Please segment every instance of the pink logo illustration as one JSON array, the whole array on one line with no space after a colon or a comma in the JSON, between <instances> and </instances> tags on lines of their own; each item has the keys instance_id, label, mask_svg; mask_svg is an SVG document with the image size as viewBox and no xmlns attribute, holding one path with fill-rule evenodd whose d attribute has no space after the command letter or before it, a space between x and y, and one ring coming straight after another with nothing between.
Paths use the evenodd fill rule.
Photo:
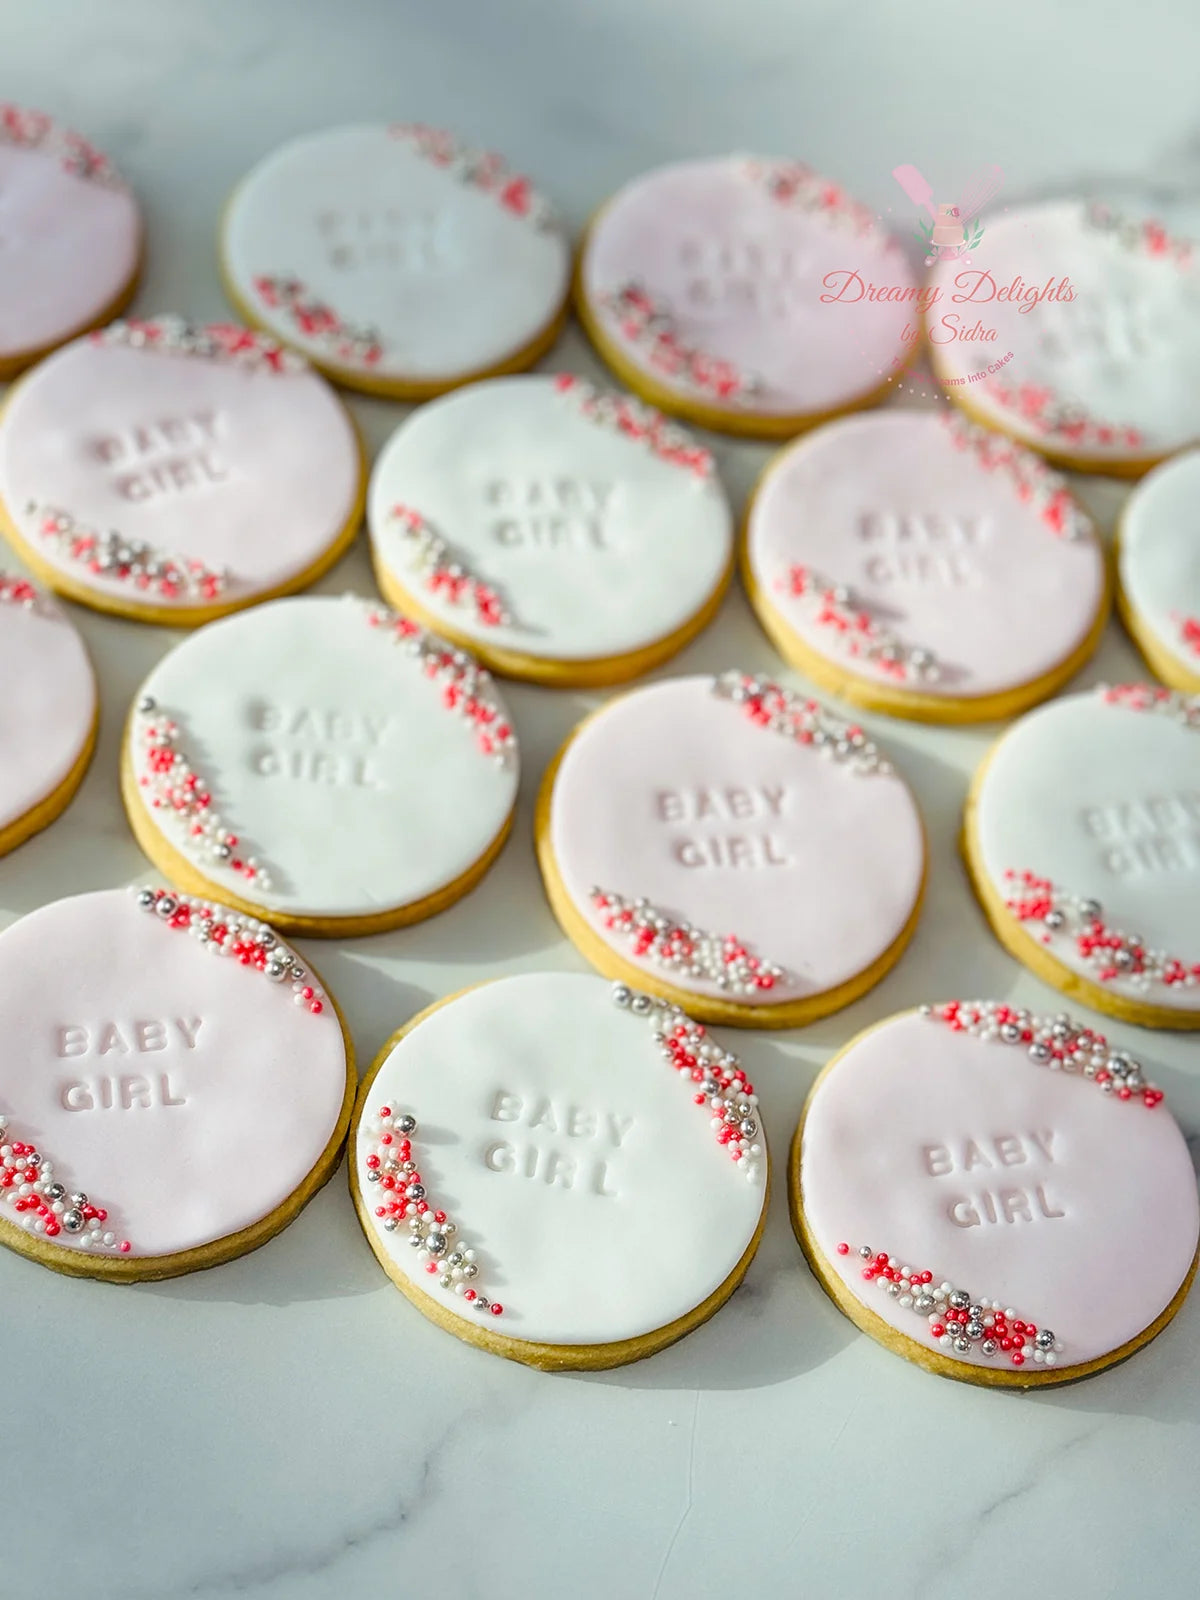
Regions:
<instances>
[{"instance_id":1,"label":"pink logo illustration","mask_svg":"<svg viewBox=\"0 0 1200 1600\"><path fill-rule=\"evenodd\" d=\"M1002 169L996 165L985 167L969 179L963 194L957 203L934 203L932 186L913 165L907 164L893 169L893 176L913 204L928 213L930 220L919 219L917 235L926 252L925 265L932 265L935 260L962 258L969 266L971 258L969 252L978 246L983 234L982 224L978 220L978 213L1000 188L1003 181Z\"/></svg>"}]
</instances>

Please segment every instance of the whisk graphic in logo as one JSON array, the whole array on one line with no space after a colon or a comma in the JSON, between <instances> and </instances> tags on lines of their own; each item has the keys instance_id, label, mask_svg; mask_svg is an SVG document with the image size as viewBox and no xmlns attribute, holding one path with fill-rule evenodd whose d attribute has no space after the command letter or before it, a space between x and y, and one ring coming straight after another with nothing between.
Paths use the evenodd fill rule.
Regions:
<instances>
[{"instance_id":1,"label":"whisk graphic in logo","mask_svg":"<svg viewBox=\"0 0 1200 1600\"><path fill-rule=\"evenodd\" d=\"M972 252L983 238L983 227L977 215L1003 184L1003 169L994 164L981 169L969 179L960 198L954 202L935 202L933 187L914 165L904 164L893 169L893 176L913 204L929 215L918 219L916 234L926 252L925 265L931 265L938 259L963 259L969 266Z\"/></svg>"}]
</instances>

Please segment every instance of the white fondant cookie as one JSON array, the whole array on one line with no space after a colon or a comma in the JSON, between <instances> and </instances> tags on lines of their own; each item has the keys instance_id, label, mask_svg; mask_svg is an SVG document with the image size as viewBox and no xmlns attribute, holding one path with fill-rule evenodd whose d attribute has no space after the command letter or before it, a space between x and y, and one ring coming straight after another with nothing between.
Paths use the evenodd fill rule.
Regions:
<instances>
[{"instance_id":1,"label":"white fondant cookie","mask_svg":"<svg viewBox=\"0 0 1200 1600\"><path fill-rule=\"evenodd\" d=\"M654 403L715 428L784 435L812 420L867 402L904 362L902 332L916 314L918 284L900 246L866 208L800 163L739 157L678 162L639 177L610 199L594 220L584 246L578 292L580 314L604 358L626 383Z\"/></svg>"},{"instance_id":2,"label":"white fondant cookie","mask_svg":"<svg viewBox=\"0 0 1200 1600\"><path fill-rule=\"evenodd\" d=\"M352 1136L352 1188L367 1238L386 1271L425 1314L460 1337L531 1365L554 1369L611 1366L650 1355L709 1317L740 1282L757 1245L767 1202L767 1160L753 1088L734 1057L676 1009L587 975L526 974L480 985L429 1008L388 1042L361 1089ZM664 1246L647 1249L647 1220Z\"/></svg>"},{"instance_id":3,"label":"white fondant cookie","mask_svg":"<svg viewBox=\"0 0 1200 1600\"><path fill-rule=\"evenodd\" d=\"M1158 687L1131 685L1064 697L1024 717L997 743L975 779L967 810L966 853L982 902L1001 941L1027 965L1063 991L1130 1021L1157 1026L1200 1027L1200 701Z\"/></svg>"},{"instance_id":4,"label":"white fondant cookie","mask_svg":"<svg viewBox=\"0 0 1200 1600\"><path fill-rule=\"evenodd\" d=\"M43 113L0 103L0 378L9 377L49 349L114 315L132 292L140 263L143 227L135 199L108 159L78 134L60 127Z\"/></svg>"},{"instance_id":5,"label":"white fondant cookie","mask_svg":"<svg viewBox=\"0 0 1200 1600\"><path fill-rule=\"evenodd\" d=\"M1068 464L1099 471L1136 472L1200 437L1200 253L1155 221L1122 218L1107 207L1079 201L1054 201L1009 211L988 222L970 262L943 259L932 269L930 284L941 296L928 310L926 324L934 367L949 396L985 422Z\"/></svg>"},{"instance_id":6,"label":"white fondant cookie","mask_svg":"<svg viewBox=\"0 0 1200 1600\"><path fill-rule=\"evenodd\" d=\"M361 520L365 473L355 427L335 393L304 361L267 339L231 324L190 325L177 317L117 323L66 348L25 378L8 399L0 428L0 501L22 552L45 580L82 603L147 621L195 623L315 580L343 551Z\"/></svg>"},{"instance_id":7,"label":"white fondant cookie","mask_svg":"<svg viewBox=\"0 0 1200 1600\"><path fill-rule=\"evenodd\" d=\"M60 607L26 578L0 571L0 854L10 850L56 818L72 798L87 769L94 745L97 719L97 689L84 643Z\"/></svg>"},{"instance_id":8,"label":"white fondant cookie","mask_svg":"<svg viewBox=\"0 0 1200 1600\"><path fill-rule=\"evenodd\" d=\"M464 894L491 864L509 830L518 781L516 743L510 719L488 676L466 655L380 607L350 597L279 600L203 628L162 659L144 683L130 718L123 757L123 785L130 822L146 854L178 885L313 933L371 932L433 914Z\"/></svg>"},{"instance_id":9,"label":"white fondant cookie","mask_svg":"<svg viewBox=\"0 0 1200 1600\"><path fill-rule=\"evenodd\" d=\"M772 466L755 494L747 522L746 565L750 595L764 626L788 659L827 688L878 709L935 720L980 720L1012 713L1051 693L1094 647L1103 623L1107 590L1103 547L1062 481L1033 453L946 412L881 411L832 423L798 441Z\"/></svg>"},{"instance_id":10,"label":"white fondant cookie","mask_svg":"<svg viewBox=\"0 0 1200 1600\"><path fill-rule=\"evenodd\" d=\"M351 386L417 399L475 377L532 364L557 331L569 284L570 246L545 201L495 153L469 149L446 134L417 124L340 126L294 140L267 156L242 180L227 209L222 230L222 262L230 295L244 316L300 350L332 376Z\"/></svg>"},{"instance_id":11,"label":"white fondant cookie","mask_svg":"<svg viewBox=\"0 0 1200 1600\"><path fill-rule=\"evenodd\" d=\"M1149 1341L1178 1309L1194 1270L1199 1222L1195 1176L1184 1137L1139 1064L1095 1032L1064 1017L1049 1019L994 1002L955 1002L895 1016L859 1035L834 1058L811 1091L792 1153L790 1184L794 1223L815 1272L841 1309L871 1336L932 1372L982 1384L1023 1387L1070 1380L1102 1369Z\"/></svg>"},{"instance_id":12,"label":"white fondant cookie","mask_svg":"<svg viewBox=\"0 0 1200 1600\"><path fill-rule=\"evenodd\" d=\"M708 452L660 415L624 396L600 392L572 376L510 377L474 385L419 410L396 431L372 472L369 514L377 573L387 599L469 646L495 669L549 681L609 681L648 669L682 646L710 616L731 566L731 514Z\"/></svg>"},{"instance_id":13,"label":"white fondant cookie","mask_svg":"<svg viewBox=\"0 0 1200 1600\"><path fill-rule=\"evenodd\" d=\"M611 701L576 730L545 778L537 819L539 857L551 903L565 930L589 960L608 976L639 983L707 1020L774 1027L795 1025L847 1004L880 979L901 953L913 930L924 883L925 847L921 818L909 788L859 729L813 701L768 682L730 674L663 681Z\"/></svg>"},{"instance_id":14,"label":"white fondant cookie","mask_svg":"<svg viewBox=\"0 0 1200 1600\"><path fill-rule=\"evenodd\" d=\"M1197 449L1163 465L1142 482L1126 504L1121 518L1119 542L1119 597L1124 620L1153 670L1172 687L1188 693L1200 693L1200 453Z\"/></svg>"},{"instance_id":15,"label":"white fondant cookie","mask_svg":"<svg viewBox=\"0 0 1200 1600\"><path fill-rule=\"evenodd\" d=\"M0 1242L66 1273L122 1279L162 1277L206 1267L252 1250L288 1223L333 1170L349 1118L355 1082L353 1061L334 1007L299 958L267 929L221 907L147 889L103 891L59 900L21 919L0 936Z\"/></svg>"}]
</instances>

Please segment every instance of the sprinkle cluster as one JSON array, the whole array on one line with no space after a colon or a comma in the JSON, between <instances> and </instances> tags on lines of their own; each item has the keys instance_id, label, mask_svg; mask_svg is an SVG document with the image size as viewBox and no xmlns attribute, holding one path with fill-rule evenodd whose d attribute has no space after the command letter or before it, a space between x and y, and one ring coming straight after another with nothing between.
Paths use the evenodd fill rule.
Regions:
<instances>
[{"instance_id":1,"label":"sprinkle cluster","mask_svg":"<svg viewBox=\"0 0 1200 1600\"><path fill-rule=\"evenodd\" d=\"M345 323L329 305L316 298L299 278L293 275L260 275L253 278L254 288L265 307L285 313L300 334L322 345L333 358L372 367L379 362L383 353L382 337L374 330Z\"/></svg>"},{"instance_id":2,"label":"sprinkle cluster","mask_svg":"<svg viewBox=\"0 0 1200 1600\"><path fill-rule=\"evenodd\" d=\"M861 236L877 231L879 221L867 207L851 199L843 188L814 172L807 164L794 161L778 162L751 160L744 164L745 175L765 186L772 198L785 205L820 216Z\"/></svg>"},{"instance_id":3,"label":"sprinkle cluster","mask_svg":"<svg viewBox=\"0 0 1200 1600\"><path fill-rule=\"evenodd\" d=\"M678 1007L618 983L612 986L612 1000L620 1008L647 1019L663 1057L668 1066L694 1087L693 1104L710 1111L713 1134L748 1182L757 1182L762 1173L764 1148L759 1139L758 1097L736 1057L716 1043L702 1026L691 1019Z\"/></svg>"},{"instance_id":4,"label":"sprinkle cluster","mask_svg":"<svg viewBox=\"0 0 1200 1600\"><path fill-rule=\"evenodd\" d=\"M544 231L556 225L550 203L536 191L528 178L512 172L500 154L464 145L448 132L417 123L391 125L389 131L393 137L406 142L423 158L444 169L460 182L494 196L505 210Z\"/></svg>"},{"instance_id":5,"label":"sprinkle cluster","mask_svg":"<svg viewBox=\"0 0 1200 1600\"><path fill-rule=\"evenodd\" d=\"M590 899L605 928L629 945L632 956L650 962L680 979L707 981L734 995L747 996L769 991L786 976L783 969L751 953L734 935L716 935L673 920L643 898L631 901L610 890L592 888Z\"/></svg>"},{"instance_id":6,"label":"sprinkle cluster","mask_svg":"<svg viewBox=\"0 0 1200 1600\"><path fill-rule=\"evenodd\" d=\"M597 297L622 337L643 355L649 366L695 393L733 404L744 404L754 399L764 387L757 376L744 372L733 363L683 341L674 316L665 305L636 281L629 281Z\"/></svg>"},{"instance_id":7,"label":"sprinkle cluster","mask_svg":"<svg viewBox=\"0 0 1200 1600\"><path fill-rule=\"evenodd\" d=\"M476 622L486 627L505 625L511 620L496 590L473 575L461 561L453 557L448 546L418 511L404 504L396 504L390 509L389 518L413 553L413 566L423 576L426 590L456 606L471 606Z\"/></svg>"},{"instance_id":8,"label":"sprinkle cluster","mask_svg":"<svg viewBox=\"0 0 1200 1600\"><path fill-rule=\"evenodd\" d=\"M107 157L77 133L61 127L43 113L18 107L10 103L0 103L0 144L45 153L59 160L63 170L74 176L106 187L124 189L124 184Z\"/></svg>"},{"instance_id":9,"label":"sprinkle cluster","mask_svg":"<svg viewBox=\"0 0 1200 1600\"><path fill-rule=\"evenodd\" d=\"M1192 655L1200 656L1200 617L1181 616L1176 619L1179 630L1180 642Z\"/></svg>"},{"instance_id":10,"label":"sprinkle cluster","mask_svg":"<svg viewBox=\"0 0 1200 1600\"><path fill-rule=\"evenodd\" d=\"M906 644L891 631L880 626L848 586L837 583L804 565L792 565L775 587L790 599L803 601L807 620L816 626L827 629L841 649L851 657L874 665L896 680L907 683L927 683L936 681L942 674L942 665L931 650Z\"/></svg>"},{"instance_id":11,"label":"sprinkle cluster","mask_svg":"<svg viewBox=\"0 0 1200 1600\"><path fill-rule=\"evenodd\" d=\"M251 885L267 891L271 886L269 874L252 855L246 854L238 836L229 830L212 807L212 795L178 746L179 726L164 713L151 695L142 695L137 702L134 741L134 755L138 785L144 789L148 806L175 816L184 831L189 848L246 879Z\"/></svg>"},{"instance_id":12,"label":"sprinkle cluster","mask_svg":"<svg viewBox=\"0 0 1200 1600\"><path fill-rule=\"evenodd\" d=\"M1052 1331L1020 1318L1012 1308L1004 1308L1000 1301L977 1297L947 1281L935 1284L932 1271L911 1268L883 1252L875 1252L864 1244L854 1251L863 1262L862 1279L874 1283L900 1306L926 1318L931 1341L959 1356L974 1355L989 1358L1007 1356L1012 1366L1020 1368L1030 1361L1053 1368L1064 1347ZM837 1245L838 1255L850 1255L852 1246L844 1242Z\"/></svg>"},{"instance_id":13,"label":"sprinkle cluster","mask_svg":"<svg viewBox=\"0 0 1200 1600\"><path fill-rule=\"evenodd\" d=\"M25 609L33 609L39 598L38 589L28 580L18 576L0 572L0 602L17 605Z\"/></svg>"},{"instance_id":14,"label":"sprinkle cluster","mask_svg":"<svg viewBox=\"0 0 1200 1600\"><path fill-rule=\"evenodd\" d=\"M165 554L148 543L128 537L113 529L103 533L81 524L66 510L30 502L25 513L37 521L37 534L54 546L57 553L95 576L126 583L156 599L190 601L213 601L220 597L229 582L229 572L211 570L198 560Z\"/></svg>"},{"instance_id":15,"label":"sprinkle cluster","mask_svg":"<svg viewBox=\"0 0 1200 1600\"><path fill-rule=\"evenodd\" d=\"M369 626L382 630L417 659L426 675L440 685L443 704L472 724L476 731L476 743L483 753L502 763L510 759L517 749L515 733L495 697L491 675L468 654L454 648L409 620L384 608L372 607L366 612Z\"/></svg>"},{"instance_id":16,"label":"sprinkle cluster","mask_svg":"<svg viewBox=\"0 0 1200 1600\"><path fill-rule=\"evenodd\" d=\"M1172 262L1181 267L1192 266L1195 256L1195 247L1192 242L1169 235L1162 223L1152 219L1136 220L1122 215L1103 203L1094 202L1088 206L1085 216L1087 226L1094 230L1109 234L1123 247L1129 251Z\"/></svg>"},{"instance_id":17,"label":"sprinkle cluster","mask_svg":"<svg viewBox=\"0 0 1200 1600\"><path fill-rule=\"evenodd\" d=\"M952 1001L939 1005L921 1007L922 1015L960 1032L989 1041L1021 1046L1035 1064L1070 1073L1077 1073L1095 1082L1104 1092L1124 1101L1138 1101L1151 1108L1162 1102L1164 1093L1146 1079L1141 1064L1126 1053L1112 1049L1104 1035L1060 1013L1052 1018L1037 1016L1024 1009L989 1001Z\"/></svg>"},{"instance_id":18,"label":"sprinkle cluster","mask_svg":"<svg viewBox=\"0 0 1200 1600\"><path fill-rule=\"evenodd\" d=\"M1200 695L1189 695L1160 686L1142 683L1119 685L1100 685L1097 690L1105 703L1129 710L1161 715L1189 728L1200 728Z\"/></svg>"},{"instance_id":19,"label":"sprinkle cluster","mask_svg":"<svg viewBox=\"0 0 1200 1600\"><path fill-rule=\"evenodd\" d=\"M218 905L163 889L141 888L133 891L140 908L160 918L170 928L187 931L214 955L233 957L243 966L252 967L275 983L290 985L294 1004L317 1016L324 1011L326 997L307 972L297 955L287 948L268 925Z\"/></svg>"},{"instance_id":20,"label":"sprinkle cluster","mask_svg":"<svg viewBox=\"0 0 1200 1600\"><path fill-rule=\"evenodd\" d=\"M1076 403L1064 401L1048 386L1028 384L1010 385L993 378L983 385L984 390L999 407L1012 413L1039 434L1065 443L1083 446L1138 448L1144 444L1143 435L1135 428L1096 420Z\"/></svg>"},{"instance_id":21,"label":"sprinkle cluster","mask_svg":"<svg viewBox=\"0 0 1200 1600\"><path fill-rule=\"evenodd\" d=\"M571 374L557 375L555 381L558 392L571 400L588 419L614 429L629 439L645 444L655 456L674 465L683 467L701 478L709 478L714 471L712 455L659 412L628 396L601 389Z\"/></svg>"},{"instance_id":22,"label":"sprinkle cluster","mask_svg":"<svg viewBox=\"0 0 1200 1600\"><path fill-rule=\"evenodd\" d=\"M418 1131L416 1117L381 1104L370 1123L371 1149L365 1160L367 1182L378 1187L380 1202L373 1210L385 1232L393 1233L406 1226L409 1244L429 1275L436 1275L439 1285L461 1297L473 1310L499 1317L504 1309L499 1301L490 1301L473 1286L479 1271L475 1250L455 1240L459 1228L443 1209L435 1209L427 1196L426 1186L413 1154L412 1136Z\"/></svg>"},{"instance_id":23,"label":"sprinkle cluster","mask_svg":"<svg viewBox=\"0 0 1200 1600\"><path fill-rule=\"evenodd\" d=\"M308 371L308 364L304 358L263 335L233 323L197 324L177 315L163 315L152 318L118 320L91 334L92 342L107 346L119 346L227 362L249 370L283 374Z\"/></svg>"},{"instance_id":24,"label":"sprinkle cluster","mask_svg":"<svg viewBox=\"0 0 1200 1600\"><path fill-rule=\"evenodd\" d=\"M1126 982L1143 993L1159 985L1168 989L1196 987L1200 982L1200 962L1189 963L1160 950L1148 947L1140 936L1108 925L1100 900L1071 893L1029 870L1005 869L1005 905L1019 922L1037 924L1039 942L1051 947L1058 941L1068 941L1094 978L1101 983Z\"/></svg>"},{"instance_id":25,"label":"sprinkle cluster","mask_svg":"<svg viewBox=\"0 0 1200 1600\"><path fill-rule=\"evenodd\" d=\"M93 1203L83 1191L70 1192L55 1176L52 1165L32 1143L14 1138L7 1117L0 1114L0 1215L31 1233L55 1240L66 1234L65 1242L96 1252L130 1253L131 1244L106 1228L108 1210Z\"/></svg>"},{"instance_id":26,"label":"sprinkle cluster","mask_svg":"<svg viewBox=\"0 0 1200 1600\"><path fill-rule=\"evenodd\" d=\"M713 679L713 693L736 704L748 719L803 746L810 746L838 761L848 763L854 771L864 774L889 774L894 770L875 744L870 742L860 725L847 722L818 701L795 693L767 679L730 670Z\"/></svg>"},{"instance_id":27,"label":"sprinkle cluster","mask_svg":"<svg viewBox=\"0 0 1200 1600\"><path fill-rule=\"evenodd\" d=\"M1092 522L1073 499L1065 479L1051 469L1038 456L990 430L972 423L960 413L947 408L942 415L956 448L971 451L986 472L1002 472L1011 480L1020 500L1031 505L1045 525L1058 536L1073 541L1091 537L1093 530Z\"/></svg>"}]
</instances>

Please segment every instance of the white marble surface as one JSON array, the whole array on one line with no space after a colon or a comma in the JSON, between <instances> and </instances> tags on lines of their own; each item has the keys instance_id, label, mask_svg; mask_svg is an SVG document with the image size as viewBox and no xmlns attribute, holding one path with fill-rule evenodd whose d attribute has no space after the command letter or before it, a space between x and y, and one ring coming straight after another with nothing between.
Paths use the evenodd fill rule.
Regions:
<instances>
[{"instance_id":1,"label":"white marble surface","mask_svg":"<svg viewBox=\"0 0 1200 1600\"><path fill-rule=\"evenodd\" d=\"M0 1495L0 1592L85 1600L323 1600L340 1594L607 1597L964 1595L1017 1585L1040 1596L1192 1595L1200 1542L1192 1506L1200 1461L1200 1298L1138 1359L1081 1386L1028 1399L935 1381L856 1334L812 1282L791 1236L779 1183L765 1243L742 1291L710 1325L656 1360L598 1377L544 1377L463 1347L422 1319L382 1278L360 1234L340 1175L287 1233L238 1264L157 1286L122 1288L71 1282L6 1253L0 1257L3 1489ZM213 239L221 199L249 163L287 135L353 117L420 119L460 127L533 171L577 226L611 187L653 162L694 152L753 146L803 155L883 207L900 160L959 176L989 160L1005 166L1009 195L1060 192L1102 180L1188 186L1200 177L1196 10L1178 0L1142 0L1134 14L1081 4L805 0L641 0L359 4L0 0L0 92L71 120L116 155L146 201L149 266L139 308L221 313ZM519 688L511 696L528 753L519 828L497 869L468 901L425 927L313 951L349 1014L364 1060L415 1007L473 978L537 967L580 968L543 903L530 847L530 803L539 770L589 699ZM948 733L874 723L918 790L935 846L929 905L912 951L880 988L849 1011L802 1033L742 1040L781 1155L814 1072L837 1044L870 1020L931 995L982 994L1053 1004L994 944L972 902L952 844L967 776L991 730ZM145 867L124 823L114 782L118 727L130 693L170 635L78 613L103 678L104 736L80 798L50 831L0 863L0 915L5 921L59 894L134 880ZM777 665L737 592L676 670ZM1194 1042L1111 1030L1149 1055L1188 1131L1200 1131L1200 1061ZM1085 680L1136 675L1134 654L1114 624ZM764 452L720 446L732 489L742 495ZM321 587L371 589L362 543ZM401 413L385 403L355 404L376 449ZM594 370L575 332L553 360ZM1120 492L1088 486L1092 504L1111 514Z\"/></svg>"}]
</instances>

